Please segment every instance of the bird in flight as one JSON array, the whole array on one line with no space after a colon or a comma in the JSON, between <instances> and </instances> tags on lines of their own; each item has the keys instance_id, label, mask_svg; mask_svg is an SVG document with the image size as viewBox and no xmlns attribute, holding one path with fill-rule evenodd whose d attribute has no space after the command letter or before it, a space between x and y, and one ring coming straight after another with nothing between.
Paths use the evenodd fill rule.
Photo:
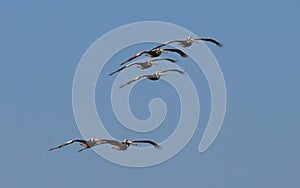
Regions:
<instances>
[{"instance_id":1,"label":"bird in flight","mask_svg":"<svg viewBox=\"0 0 300 188\"><path fill-rule=\"evenodd\" d=\"M156 47L148 51L142 51L127 59L127 60L120 64L121 65L122 65L133 60L134 59L144 54L149 57L152 58L160 56L162 53L167 54L169 52L173 52L177 53L182 57L187 57L187 53L186 55L182 50L174 48L172 49L163 49L159 47Z\"/></svg>"},{"instance_id":2,"label":"bird in flight","mask_svg":"<svg viewBox=\"0 0 300 188\"><path fill-rule=\"evenodd\" d=\"M160 48L166 45L173 43L177 43L182 47L187 48L185 47L190 47L193 43L199 41L199 40L213 43L218 46L220 47L224 46L222 44L214 39L210 38L194 38L190 36L188 36L188 38L184 40L172 40L161 44L155 47L156 48Z\"/></svg>"},{"instance_id":3,"label":"bird in flight","mask_svg":"<svg viewBox=\"0 0 300 188\"><path fill-rule=\"evenodd\" d=\"M121 88L134 82L142 78L144 78L154 81L159 80L161 76L166 76L165 72L171 72L169 71L177 72L181 74L185 74L183 73L186 72L178 69L168 69L170 70L158 71L152 74L149 74L138 76L134 78L128 82L123 85L122 85L118 88Z\"/></svg>"},{"instance_id":4,"label":"bird in flight","mask_svg":"<svg viewBox=\"0 0 300 188\"><path fill-rule=\"evenodd\" d=\"M119 151L123 151L125 150L131 145L137 146L137 143L146 143L150 144L154 147L158 149L159 149L162 147L150 140L133 140L131 141L127 139L121 142L114 140L101 139L95 138L90 138L92 139L84 140L80 140L78 139L72 140L65 142L65 143L53 148L50 148L49 151L50 151L64 147L71 144L75 142L79 142L81 146L85 147L84 148L78 151L78 153L84 151L82 150L88 149L97 145L104 144L108 144L112 145L112 148Z\"/></svg>"},{"instance_id":5,"label":"bird in flight","mask_svg":"<svg viewBox=\"0 0 300 188\"><path fill-rule=\"evenodd\" d=\"M116 73L132 66L137 65L137 68L144 69L146 69L152 67L152 65L158 65L158 64L154 62L157 61L162 61L164 60L169 61L173 63L176 63L177 61L178 60L174 60L169 58L156 58L158 59L149 60L142 62L137 62L126 65L113 72L109 74L111 76Z\"/></svg>"}]
</instances>

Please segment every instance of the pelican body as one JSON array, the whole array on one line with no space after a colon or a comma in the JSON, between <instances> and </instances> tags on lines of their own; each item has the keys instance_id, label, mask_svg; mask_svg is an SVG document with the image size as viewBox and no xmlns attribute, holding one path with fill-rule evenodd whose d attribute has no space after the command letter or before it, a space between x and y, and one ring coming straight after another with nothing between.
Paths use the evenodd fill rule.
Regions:
<instances>
[{"instance_id":1,"label":"pelican body","mask_svg":"<svg viewBox=\"0 0 300 188\"><path fill-rule=\"evenodd\" d=\"M50 148L49 151L50 151L64 147L71 144L75 142L79 142L81 146L85 147L84 148L78 151L78 153L86 149L88 149L97 145L104 144L108 144L112 145L112 149L114 149L118 151L125 151L131 145L137 146L138 144L136 143L147 143L153 146L154 148L159 149L162 147L150 140L133 140L123 139L125 140L121 142L114 140L103 139L91 138L92 139L84 140L80 140L78 139L72 140L65 142L65 143L53 148Z\"/></svg>"},{"instance_id":2,"label":"pelican body","mask_svg":"<svg viewBox=\"0 0 300 188\"><path fill-rule=\"evenodd\" d=\"M127 60L120 64L121 65L122 65L133 60L134 59L144 54L149 57L152 58L160 56L162 53L167 54L169 52L173 52L177 53L182 57L187 57L187 53L186 55L182 50L174 48L175 49L163 49L159 47L156 47L148 51L142 51L127 59Z\"/></svg>"},{"instance_id":3,"label":"pelican body","mask_svg":"<svg viewBox=\"0 0 300 188\"><path fill-rule=\"evenodd\" d=\"M200 40L213 43L218 46L220 47L224 46L222 44L214 39L210 38L194 38L190 36L188 36L188 38L184 40L173 40L169 41L157 46L156 48L159 48L172 43L178 43L181 47L185 48L190 47L193 43L198 41Z\"/></svg>"},{"instance_id":4,"label":"pelican body","mask_svg":"<svg viewBox=\"0 0 300 188\"><path fill-rule=\"evenodd\" d=\"M184 71L176 69L168 69L170 70L158 71L152 74L149 74L138 76L134 78L128 82L123 85L122 85L118 88L121 88L134 82L142 78L145 78L149 80L155 81L160 79L162 75L163 76L166 76L165 72L171 72L169 71L177 72L181 74L184 74Z\"/></svg>"},{"instance_id":5,"label":"pelican body","mask_svg":"<svg viewBox=\"0 0 300 188\"><path fill-rule=\"evenodd\" d=\"M175 60L168 58L159 58L155 59L151 59L144 62L137 62L126 65L113 72L109 74L111 76L116 73L132 66L137 65L137 68L142 69L146 69L152 67L154 65L158 65L158 64L154 62L159 61L160 61L164 60L169 61L173 63L176 63L177 60Z\"/></svg>"}]
</instances>

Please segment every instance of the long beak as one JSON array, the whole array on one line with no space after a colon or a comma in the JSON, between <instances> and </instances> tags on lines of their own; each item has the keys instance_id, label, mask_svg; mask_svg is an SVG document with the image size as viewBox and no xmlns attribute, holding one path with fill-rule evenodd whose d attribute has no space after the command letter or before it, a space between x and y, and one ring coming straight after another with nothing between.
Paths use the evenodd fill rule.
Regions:
<instances>
[{"instance_id":1,"label":"long beak","mask_svg":"<svg viewBox=\"0 0 300 188\"><path fill-rule=\"evenodd\" d=\"M166 74L164 73L160 73L160 76L166 76Z\"/></svg>"},{"instance_id":2,"label":"long beak","mask_svg":"<svg viewBox=\"0 0 300 188\"><path fill-rule=\"evenodd\" d=\"M167 54L169 52L163 51L162 52L162 53Z\"/></svg>"},{"instance_id":3,"label":"long beak","mask_svg":"<svg viewBox=\"0 0 300 188\"><path fill-rule=\"evenodd\" d=\"M131 141L127 141L128 144L136 146L139 145Z\"/></svg>"},{"instance_id":4,"label":"long beak","mask_svg":"<svg viewBox=\"0 0 300 188\"><path fill-rule=\"evenodd\" d=\"M155 66L159 65L156 63L152 63L152 65L157 65Z\"/></svg>"}]
</instances>

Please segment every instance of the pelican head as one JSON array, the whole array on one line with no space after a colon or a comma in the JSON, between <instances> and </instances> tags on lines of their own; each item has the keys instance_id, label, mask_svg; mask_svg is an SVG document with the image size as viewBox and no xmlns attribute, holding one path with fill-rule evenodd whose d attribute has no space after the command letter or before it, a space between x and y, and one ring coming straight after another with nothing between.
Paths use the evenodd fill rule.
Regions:
<instances>
[{"instance_id":1,"label":"pelican head","mask_svg":"<svg viewBox=\"0 0 300 188\"><path fill-rule=\"evenodd\" d=\"M138 145L136 144L131 141L127 139L124 139L124 141L122 143L128 146L132 144L133 145Z\"/></svg>"},{"instance_id":2,"label":"pelican head","mask_svg":"<svg viewBox=\"0 0 300 188\"><path fill-rule=\"evenodd\" d=\"M162 53L166 54L168 53L161 48L156 48L156 50L158 53Z\"/></svg>"},{"instance_id":3,"label":"pelican head","mask_svg":"<svg viewBox=\"0 0 300 188\"><path fill-rule=\"evenodd\" d=\"M156 71L155 76L159 78L160 77L162 76L166 76L166 74L161 72L157 72Z\"/></svg>"},{"instance_id":4,"label":"pelican head","mask_svg":"<svg viewBox=\"0 0 300 188\"><path fill-rule=\"evenodd\" d=\"M91 140L91 142L97 143L97 144L101 141L97 138L92 137L90 140Z\"/></svg>"},{"instance_id":5,"label":"pelican head","mask_svg":"<svg viewBox=\"0 0 300 188\"><path fill-rule=\"evenodd\" d=\"M188 36L187 41L189 43L198 42L196 41L195 40L192 36Z\"/></svg>"},{"instance_id":6,"label":"pelican head","mask_svg":"<svg viewBox=\"0 0 300 188\"><path fill-rule=\"evenodd\" d=\"M151 60L148 60L147 63L151 65L158 65L158 64Z\"/></svg>"},{"instance_id":7,"label":"pelican head","mask_svg":"<svg viewBox=\"0 0 300 188\"><path fill-rule=\"evenodd\" d=\"M130 145L132 142L127 139L124 139L124 141L122 143L126 145Z\"/></svg>"}]
</instances>

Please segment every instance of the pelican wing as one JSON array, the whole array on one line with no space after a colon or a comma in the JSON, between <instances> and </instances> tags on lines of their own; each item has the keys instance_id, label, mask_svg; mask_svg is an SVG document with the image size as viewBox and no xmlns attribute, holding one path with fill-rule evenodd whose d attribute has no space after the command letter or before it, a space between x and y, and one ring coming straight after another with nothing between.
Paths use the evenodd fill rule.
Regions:
<instances>
[{"instance_id":1,"label":"pelican wing","mask_svg":"<svg viewBox=\"0 0 300 188\"><path fill-rule=\"evenodd\" d=\"M156 148L156 149L160 149L162 147L160 146L156 143L150 140L135 140L131 142L136 143L146 143L150 144Z\"/></svg>"},{"instance_id":2,"label":"pelican wing","mask_svg":"<svg viewBox=\"0 0 300 188\"><path fill-rule=\"evenodd\" d=\"M161 44L157 46L150 50L153 50L157 48L159 48L172 43L177 42L182 42L182 40L170 40L172 41L168 41Z\"/></svg>"},{"instance_id":3,"label":"pelican wing","mask_svg":"<svg viewBox=\"0 0 300 188\"><path fill-rule=\"evenodd\" d=\"M121 88L134 82L142 78L147 77L152 75L141 75L143 76L138 76L128 82L123 85L122 85L118 88Z\"/></svg>"},{"instance_id":4,"label":"pelican wing","mask_svg":"<svg viewBox=\"0 0 300 188\"><path fill-rule=\"evenodd\" d=\"M139 63L133 63L126 65L113 72L108 75L111 76L116 73L123 70L124 69L132 66L137 64L141 64Z\"/></svg>"},{"instance_id":5,"label":"pelican wing","mask_svg":"<svg viewBox=\"0 0 300 188\"><path fill-rule=\"evenodd\" d=\"M123 70L124 69L128 67L124 66L120 68L113 72L108 75L111 76L116 73Z\"/></svg>"},{"instance_id":6,"label":"pelican wing","mask_svg":"<svg viewBox=\"0 0 300 188\"><path fill-rule=\"evenodd\" d=\"M77 153L79 153L87 149L91 149L89 147L85 147L85 148L78 150Z\"/></svg>"},{"instance_id":7,"label":"pelican wing","mask_svg":"<svg viewBox=\"0 0 300 188\"><path fill-rule=\"evenodd\" d=\"M149 63L147 61L145 62L140 62L132 63L132 65L136 65L145 66L145 64Z\"/></svg>"},{"instance_id":8,"label":"pelican wing","mask_svg":"<svg viewBox=\"0 0 300 188\"><path fill-rule=\"evenodd\" d=\"M163 50L168 51L175 52L181 55L181 57L185 57L183 58L187 57L187 54L186 54L182 51L178 49L165 49Z\"/></svg>"},{"instance_id":9,"label":"pelican wing","mask_svg":"<svg viewBox=\"0 0 300 188\"><path fill-rule=\"evenodd\" d=\"M145 53L148 53L150 51L144 51L140 52L129 58L127 60L120 64L121 65L125 64L125 63L129 62L134 59L140 56Z\"/></svg>"},{"instance_id":10,"label":"pelican wing","mask_svg":"<svg viewBox=\"0 0 300 188\"><path fill-rule=\"evenodd\" d=\"M209 38L198 38L194 40L200 40L204 41L211 42L220 47L224 46L219 42L213 39Z\"/></svg>"},{"instance_id":11,"label":"pelican wing","mask_svg":"<svg viewBox=\"0 0 300 188\"><path fill-rule=\"evenodd\" d=\"M160 61L164 60L169 61L173 63L176 63L178 61L173 59L167 58L160 58L152 60L153 62L156 61Z\"/></svg>"},{"instance_id":12,"label":"pelican wing","mask_svg":"<svg viewBox=\"0 0 300 188\"><path fill-rule=\"evenodd\" d=\"M185 74L183 73L186 72L178 69L167 69L169 70L160 71L161 73L173 71L177 72L181 74Z\"/></svg>"},{"instance_id":13,"label":"pelican wing","mask_svg":"<svg viewBox=\"0 0 300 188\"><path fill-rule=\"evenodd\" d=\"M86 141L84 140L72 140L65 142L65 143L53 148L50 148L49 151L50 151L64 147L71 144L75 142L79 142L83 144L87 145Z\"/></svg>"}]
</instances>

